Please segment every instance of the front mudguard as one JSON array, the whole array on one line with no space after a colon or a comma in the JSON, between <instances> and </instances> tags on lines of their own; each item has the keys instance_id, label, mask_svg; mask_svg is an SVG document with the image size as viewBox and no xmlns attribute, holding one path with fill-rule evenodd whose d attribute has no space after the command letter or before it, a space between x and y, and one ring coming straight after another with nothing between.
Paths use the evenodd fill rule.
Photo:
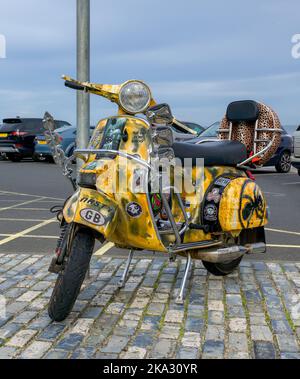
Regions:
<instances>
[{"instance_id":1,"label":"front mudguard","mask_svg":"<svg viewBox=\"0 0 300 379\"><path fill-rule=\"evenodd\" d=\"M64 218L68 224L73 223L83 225L94 230L106 239L108 239L114 231L116 227L118 215L118 206L116 202L105 194L92 189L80 188L67 202L63 211Z\"/></svg>"}]
</instances>

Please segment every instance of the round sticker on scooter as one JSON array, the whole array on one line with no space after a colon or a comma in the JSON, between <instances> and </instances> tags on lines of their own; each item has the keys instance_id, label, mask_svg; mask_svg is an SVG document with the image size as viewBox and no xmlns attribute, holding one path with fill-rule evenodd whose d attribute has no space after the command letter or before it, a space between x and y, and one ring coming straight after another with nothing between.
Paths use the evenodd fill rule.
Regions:
<instances>
[{"instance_id":1,"label":"round sticker on scooter","mask_svg":"<svg viewBox=\"0 0 300 379\"><path fill-rule=\"evenodd\" d=\"M102 214L92 209L83 209L80 213L81 217L86 221L91 224L99 226L103 226L105 223L105 219Z\"/></svg>"},{"instance_id":2,"label":"round sticker on scooter","mask_svg":"<svg viewBox=\"0 0 300 379\"><path fill-rule=\"evenodd\" d=\"M218 209L214 204L210 204L206 206L204 210L204 216L205 220L214 222L217 221L218 217Z\"/></svg>"},{"instance_id":3,"label":"round sticker on scooter","mask_svg":"<svg viewBox=\"0 0 300 379\"><path fill-rule=\"evenodd\" d=\"M126 211L130 217L134 218L138 218L142 215L143 211L141 205L135 202L130 202L132 203L127 204L126 209Z\"/></svg>"}]
</instances>

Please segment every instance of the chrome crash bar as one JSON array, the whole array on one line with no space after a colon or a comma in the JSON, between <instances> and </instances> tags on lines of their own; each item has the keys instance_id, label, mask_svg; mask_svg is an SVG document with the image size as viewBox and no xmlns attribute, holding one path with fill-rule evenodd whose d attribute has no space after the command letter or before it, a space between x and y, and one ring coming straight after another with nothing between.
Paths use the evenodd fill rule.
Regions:
<instances>
[{"instance_id":1,"label":"chrome crash bar","mask_svg":"<svg viewBox=\"0 0 300 379\"><path fill-rule=\"evenodd\" d=\"M98 155L109 156L113 156L117 155L128 159L133 160L147 168L151 169L151 168L150 164L143 160L133 155L131 155L127 153L115 150L97 149L79 149L74 151L75 156L84 155Z\"/></svg>"}]
</instances>

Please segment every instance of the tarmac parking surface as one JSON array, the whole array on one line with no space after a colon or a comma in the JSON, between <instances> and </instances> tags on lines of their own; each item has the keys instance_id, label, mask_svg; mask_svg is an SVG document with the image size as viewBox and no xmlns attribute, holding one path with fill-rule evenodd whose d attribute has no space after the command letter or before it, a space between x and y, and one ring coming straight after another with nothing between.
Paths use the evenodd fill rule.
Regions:
<instances>
[{"instance_id":1,"label":"tarmac parking surface","mask_svg":"<svg viewBox=\"0 0 300 379\"><path fill-rule=\"evenodd\" d=\"M50 208L56 205L62 205L64 201L72 192L72 187L62 175L60 168L53 164L36 163L29 160L19 163L14 163L0 160L0 253L52 254L55 248L57 237L59 233L59 227L54 214L50 214ZM262 188L267 198L271 213L271 221L267 228L268 254L246 258L249 259L279 261L300 261L300 178L295 171L288 174L278 174L272 167L255 173L258 183ZM115 256L124 256L127 252L111 249L109 254ZM142 256L149 256L149 254L143 252Z\"/></svg>"}]
</instances>

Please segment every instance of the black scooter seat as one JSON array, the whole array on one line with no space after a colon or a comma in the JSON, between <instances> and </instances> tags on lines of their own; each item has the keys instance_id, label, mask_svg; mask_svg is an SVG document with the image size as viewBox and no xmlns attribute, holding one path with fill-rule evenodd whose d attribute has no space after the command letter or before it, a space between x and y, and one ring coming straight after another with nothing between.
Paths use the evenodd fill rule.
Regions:
<instances>
[{"instance_id":1,"label":"black scooter seat","mask_svg":"<svg viewBox=\"0 0 300 379\"><path fill-rule=\"evenodd\" d=\"M247 153L245 145L237 141L211 141L207 142L204 142L198 145L189 143L173 143L173 149L175 153L175 157L179 158L183 161L185 158L189 158L193 160L193 165L196 165L196 158L204 158L204 165L208 167L211 166L236 166L240 163L247 159Z\"/></svg>"}]
</instances>

